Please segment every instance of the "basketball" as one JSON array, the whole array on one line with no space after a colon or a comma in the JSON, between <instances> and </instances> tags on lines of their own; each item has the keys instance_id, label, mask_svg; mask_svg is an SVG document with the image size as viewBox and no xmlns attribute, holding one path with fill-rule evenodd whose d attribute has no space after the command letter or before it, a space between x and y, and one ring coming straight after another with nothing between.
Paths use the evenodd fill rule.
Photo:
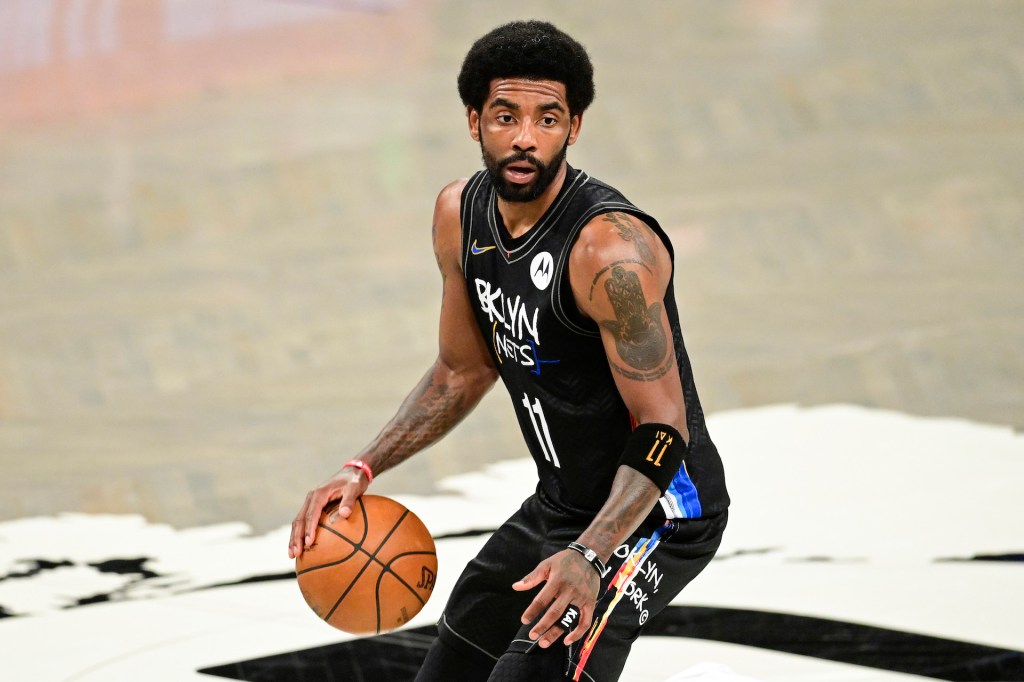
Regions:
<instances>
[{"instance_id":1,"label":"basketball","mask_svg":"<svg viewBox=\"0 0 1024 682\"><path fill-rule=\"evenodd\" d=\"M436 577L437 561L434 541L423 522L412 512L398 502L383 496L363 495L357 502L350 517L345 520L338 515L339 502L326 507L320 518L315 543L295 560L297 580L305 601L320 618L335 628L354 634L381 633L396 629L414 617L425 605L432 593Z\"/></svg>"}]
</instances>

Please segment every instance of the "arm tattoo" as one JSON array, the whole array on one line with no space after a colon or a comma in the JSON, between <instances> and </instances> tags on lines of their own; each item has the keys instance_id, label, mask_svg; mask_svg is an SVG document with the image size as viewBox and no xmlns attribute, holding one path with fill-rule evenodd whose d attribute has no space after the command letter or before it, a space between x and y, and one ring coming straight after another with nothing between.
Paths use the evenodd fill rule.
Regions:
<instances>
[{"instance_id":1,"label":"arm tattoo","mask_svg":"<svg viewBox=\"0 0 1024 682\"><path fill-rule=\"evenodd\" d=\"M593 548L601 555L610 556L619 545L636 529L653 507L660 495L659 489L642 473L627 467L621 467L614 478L608 499L585 532L583 544Z\"/></svg>"},{"instance_id":2,"label":"arm tattoo","mask_svg":"<svg viewBox=\"0 0 1024 682\"><path fill-rule=\"evenodd\" d=\"M603 219L615 226L621 238L625 241L632 242L639 256L645 263L654 264L655 256L647 240L647 236L641 227L635 223L628 214L612 212L604 215Z\"/></svg>"},{"instance_id":3,"label":"arm tattoo","mask_svg":"<svg viewBox=\"0 0 1024 682\"><path fill-rule=\"evenodd\" d=\"M438 232L438 227L436 221L432 225L432 241L434 249L435 259L442 278L442 286L447 282L447 273L442 262L437 246Z\"/></svg>"},{"instance_id":4,"label":"arm tattoo","mask_svg":"<svg viewBox=\"0 0 1024 682\"><path fill-rule=\"evenodd\" d=\"M462 390L443 383L435 382L432 368L402 405L398 412L378 436L370 450L377 454L374 468L379 472L393 467L422 449L434 443L444 435L464 417L468 409L466 398Z\"/></svg>"},{"instance_id":5,"label":"arm tattoo","mask_svg":"<svg viewBox=\"0 0 1024 682\"><path fill-rule=\"evenodd\" d=\"M612 361L612 367L627 377L639 380L651 381L665 374L671 366L672 355L667 353L669 345L661 321L662 303L657 301L648 306L637 274L618 265L612 268L612 275L604 284L617 319L601 321L599 325L613 334L619 356L632 370L622 368ZM669 355L669 362L664 360Z\"/></svg>"},{"instance_id":6,"label":"arm tattoo","mask_svg":"<svg viewBox=\"0 0 1024 682\"><path fill-rule=\"evenodd\" d=\"M594 290L596 287L597 283L604 274L614 266L626 263L631 263L639 265L645 268L649 272L651 272L650 268L640 260L634 259L623 259L614 262L603 268L596 274L592 282L588 298L592 302Z\"/></svg>"},{"instance_id":7,"label":"arm tattoo","mask_svg":"<svg viewBox=\"0 0 1024 682\"><path fill-rule=\"evenodd\" d=\"M618 501L621 506L609 511L601 510L597 515L588 530L592 531L599 539L598 546L611 546L613 550L622 540L623 536L627 537L636 529L637 519L642 520L651 510L650 499L637 490L633 495Z\"/></svg>"}]
</instances>

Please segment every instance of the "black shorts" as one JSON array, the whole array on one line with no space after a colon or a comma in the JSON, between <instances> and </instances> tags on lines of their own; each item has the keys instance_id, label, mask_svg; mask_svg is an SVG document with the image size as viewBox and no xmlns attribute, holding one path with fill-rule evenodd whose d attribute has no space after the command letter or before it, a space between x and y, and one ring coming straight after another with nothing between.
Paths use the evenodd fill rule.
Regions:
<instances>
[{"instance_id":1,"label":"black shorts","mask_svg":"<svg viewBox=\"0 0 1024 682\"><path fill-rule=\"evenodd\" d=\"M523 626L519 620L539 589L518 593L511 588L545 559L562 550L588 526L591 519L564 512L539 493L529 497L518 511L495 532L466 568L454 588L439 624L439 636L447 645L478 657L485 655L496 662L511 655L560 657L558 668L565 679L610 682L618 679L630 649L647 621L666 606L710 562L722 540L727 514L705 519L667 521L659 526L643 526L613 553L603 577L593 623L586 637L566 648L560 641L543 650L528 639L529 625ZM517 675L503 674L501 680L519 679Z\"/></svg>"}]
</instances>

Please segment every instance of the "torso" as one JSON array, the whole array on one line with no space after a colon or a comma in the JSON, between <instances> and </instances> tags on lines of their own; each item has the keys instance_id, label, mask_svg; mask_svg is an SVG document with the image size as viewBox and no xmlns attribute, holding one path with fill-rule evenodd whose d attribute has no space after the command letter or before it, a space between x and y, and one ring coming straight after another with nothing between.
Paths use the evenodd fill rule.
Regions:
<instances>
[{"instance_id":1,"label":"torso","mask_svg":"<svg viewBox=\"0 0 1024 682\"><path fill-rule=\"evenodd\" d=\"M619 192L581 172L570 168L558 196L537 223L522 235L513 239L503 224L496 197L485 171L474 175L463 189L461 207L462 245L461 263L474 316L510 396L525 440L537 466L541 492L564 510L593 515L607 498L625 444L634 423L615 386L597 326L578 312L569 283L568 257L581 231L593 218L617 210L635 215L653 229L671 251L669 242L656 221L628 202ZM687 407L690 454L652 517L692 518L720 513L729 505L720 458L708 435L681 334L670 281L665 302L673 331L677 361Z\"/></svg>"}]
</instances>

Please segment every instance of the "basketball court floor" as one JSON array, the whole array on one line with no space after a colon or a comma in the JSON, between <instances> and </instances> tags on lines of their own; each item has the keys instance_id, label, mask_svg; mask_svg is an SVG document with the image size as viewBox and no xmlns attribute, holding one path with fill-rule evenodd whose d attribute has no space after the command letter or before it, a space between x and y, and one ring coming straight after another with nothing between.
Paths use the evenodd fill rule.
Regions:
<instances>
[{"instance_id":1,"label":"basketball court floor","mask_svg":"<svg viewBox=\"0 0 1024 682\"><path fill-rule=\"evenodd\" d=\"M434 597L406 629L381 637L348 636L321 623L301 599L286 551L287 528L304 495L375 434L434 358L439 281L430 248L430 211L439 188L481 166L453 85L461 59L473 39L506 19L547 18L582 40L595 62L598 95L569 159L659 218L674 242L682 324L713 437L723 454L734 504L724 544L716 560L637 640L624 682L1024 680L1024 163L1024 5L1014 0L617 2L503 4L446 0L4 0L0 19L0 679L20 682L234 680L410 681L461 566L536 482L504 390L498 386L448 439L375 481L370 491L399 498L425 521L438 542L439 568ZM634 584L629 604L645 622L644 595L657 590L661 575L654 565Z\"/></svg>"}]
</instances>

